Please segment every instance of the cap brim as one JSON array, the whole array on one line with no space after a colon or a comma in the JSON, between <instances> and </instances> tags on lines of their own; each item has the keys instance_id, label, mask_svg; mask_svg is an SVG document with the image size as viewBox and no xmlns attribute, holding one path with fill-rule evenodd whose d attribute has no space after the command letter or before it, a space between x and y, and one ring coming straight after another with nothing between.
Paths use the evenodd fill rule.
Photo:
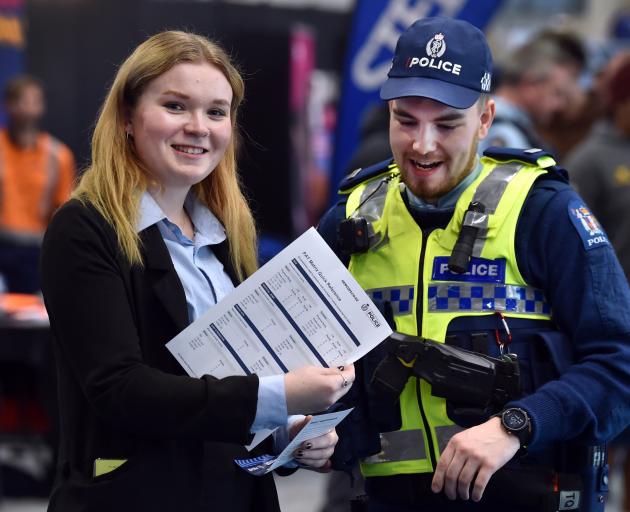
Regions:
<instances>
[{"instance_id":1,"label":"cap brim","mask_svg":"<svg viewBox=\"0 0 630 512\"><path fill-rule=\"evenodd\" d=\"M405 97L425 97L458 109L465 109L470 107L477 101L481 94L480 92L443 81L425 77L391 77L382 86L380 92L381 99L386 100L390 100Z\"/></svg>"}]
</instances>

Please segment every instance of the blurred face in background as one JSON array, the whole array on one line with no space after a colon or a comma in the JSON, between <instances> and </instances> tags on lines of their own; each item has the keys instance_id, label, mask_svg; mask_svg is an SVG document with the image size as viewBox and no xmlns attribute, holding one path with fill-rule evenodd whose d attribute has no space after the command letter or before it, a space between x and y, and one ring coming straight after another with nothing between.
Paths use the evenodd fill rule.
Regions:
<instances>
[{"instance_id":1,"label":"blurred face in background","mask_svg":"<svg viewBox=\"0 0 630 512\"><path fill-rule=\"evenodd\" d=\"M630 98L620 103L616 106L614 111L615 115L616 126L626 137L630 137Z\"/></svg>"},{"instance_id":2,"label":"blurred face in background","mask_svg":"<svg viewBox=\"0 0 630 512\"><path fill-rule=\"evenodd\" d=\"M519 92L521 96L523 106L535 123L543 126L549 123L553 117L566 111L576 94L576 79L574 67L568 66L562 66L555 64L550 64L545 72L539 76L526 76ZM532 75L537 72L533 70Z\"/></svg>"},{"instance_id":3,"label":"blurred face in background","mask_svg":"<svg viewBox=\"0 0 630 512\"><path fill-rule=\"evenodd\" d=\"M494 116L494 101L490 99L478 102L468 109L457 109L427 98L414 97L396 99L390 102L390 144L394 158L400 170L402 179L413 194L429 202L434 202L454 188L458 184L472 171L476 161L477 142L486 136Z\"/></svg>"},{"instance_id":4,"label":"blurred face in background","mask_svg":"<svg viewBox=\"0 0 630 512\"><path fill-rule=\"evenodd\" d=\"M5 104L8 120L11 129L19 131L38 128L41 119L45 112L45 103L43 91L38 85L30 84L25 86L17 97L9 101Z\"/></svg>"},{"instance_id":5,"label":"blurred face in background","mask_svg":"<svg viewBox=\"0 0 630 512\"><path fill-rule=\"evenodd\" d=\"M215 168L223 156L232 136L232 125L230 115L230 108L232 100L232 90L225 76L215 67L205 62L178 64L148 84L138 100L125 129L132 137L136 153L152 179L160 183L162 187L186 189L206 178Z\"/></svg>"},{"instance_id":6,"label":"blurred face in background","mask_svg":"<svg viewBox=\"0 0 630 512\"><path fill-rule=\"evenodd\" d=\"M614 56L601 72L599 83L599 87L600 95L610 114L613 122L619 131L625 135L630 137L630 50L625 50Z\"/></svg>"}]
</instances>

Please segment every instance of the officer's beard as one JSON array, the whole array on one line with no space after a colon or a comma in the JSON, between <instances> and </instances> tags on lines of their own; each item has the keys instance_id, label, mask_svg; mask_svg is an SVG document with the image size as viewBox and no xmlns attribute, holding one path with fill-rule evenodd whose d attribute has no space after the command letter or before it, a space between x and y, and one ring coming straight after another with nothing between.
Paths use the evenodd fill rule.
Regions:
<instances>
[{"instance_id":1,"label":"officer's beard","mask_svg":"<svg viewBox=\"0 0 630 512\"><path fill-rule=\"evenodd\" d=\"M478 157L477 153L479 141L479 136L475 135L472 142L469 152L468 158L466 166L467 171L464 175L464 177L468 176L475 168L477 164Z\"/></svg>"},{"instance_id":2,"label":"officer's beard","mask_svg":"<svg viewBox=\"0 0 630 512\"><path fill-rule=\"evenodd\" d=\"M471 143L466 160L466 163L463 167L463 172L451 175L451 181L440 193L435 199L444 195L452 190L468 176L473 172L476 167L478 158L477 153L479 139L477 135L475 135Z\"/></svg>"}]
</instances>

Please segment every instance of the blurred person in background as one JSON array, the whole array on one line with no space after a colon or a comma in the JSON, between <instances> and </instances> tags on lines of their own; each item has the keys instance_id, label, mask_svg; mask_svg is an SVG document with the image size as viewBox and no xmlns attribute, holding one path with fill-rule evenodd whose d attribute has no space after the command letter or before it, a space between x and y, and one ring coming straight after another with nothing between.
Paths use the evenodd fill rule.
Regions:
<instances>
[{"instance_id":1,"label":"blurred person in background","mask_svg":"<svg viewBox=\"0 0 630 512\"><path fill-rule=\"evenodd\" d=\"M585 45L577 34L565 30L547 29L537 34L534 40L539 44L545 44L552 45L559 52L563 54L562 61L569 67L574 78L570 85L566 89L566 101L563 109L557 110L551 118L542 123L536 123L535 127L543 141L553 148L554 155L562 162L569 151L584 139L590 131L594 123L604 115L604 106L598 91L595 71L601 66L601 57L595 49L588 50Z\"/></svg>"},{"instance_id":2,"label":"blurred person in background","mask_svg":"<svg viewBox=\"0 0 630 512\"><path fill-rule=\"evenodd\" d=\"M275 450L270 437L249 453L245 448L256 430L279 427L275 448L283 447L309 418L290 420L286 415L322 411L346 393L355 377L352 365L339 368L302 367L283 375L190 378L166 348L166 343L232 291L236 285L257 269L255 224L240 188L236 164L237 112L244 95L244 82L223 49L200 35L170 30L156 35L139 45L120 67L99 115L92 140L92 160L69 201L58 210L47 229L42 250L42 290L49 315L57 367L60 413L60 445L57 475L49 506L50 511L134 512L211 511L280 511L272 473L256 478L238 467L233 459L254 457ZM302 444L293 456L304 466L326 471L337 437L334 429Z\"/></svg>"},{"instance_id":3,"label":"blurred person in background","mask_svg":"<svg viewBox=\"0 0 630 512\"><path fill-rule=\"evenodd\" d=\"M630 278L630 52L626 51L613 59L604 71L603 82L608 113L607 117L594 127L586 141L571 153L567 160L573 182L580 193L604 227L616 251L627 278ZM622 463L624 499L622 510L630 511L630 430L626 430L610 445L611 464Z\"/></svg>"},{"instance_id":4,"label":"blurred person in background","mask_svg":"<svg viewBox=\"0 0 630 512\"><path fill-rule=\"evenodd\" d=\"M630 52L624 52L613 59L605 70L602 78L607 110L607 117L598 123L584 142L567 156L566 164L571 171L571 178L575 186L599 220L606 231L623 267L626 277L630 279Z\"/></svg>"},{"instance_id":5,"label":"blurred person in background","mask_svg":"<svg viewBox=\"0 0 630 512\"><path fill-rule=\"evenodd\" d=\"M507 56L500 65L500 80L494 92L494 99L496 103L496 116L486 139L481 141L478 150L480 155L490 146L508 147L524 149L531 148L548 149L549 144L544 141L535 126L548 124L554 116L566 108L574 91L578 72L574 59L567 59L567 53L551 40L534 38Z\"/></svg>"},{"instance_id":6,"label":"blurred person in background","mask_svg":"<svg viewBox=\"0 0 630 512\"><path fill-rule=\"evenodd\" d=\"M54 211L69 198L75 174L74 158L69 148L47 132L41 130L40 125L46 107L43 87L39 80L32 76L20 75L8 81L4 93L4 106L7 116L7 128L0 131L0 275L4 278L8 292L23 293L36 293L41 289L38 266L41 241L45 229Z\"/></svg>"}]
</instances>

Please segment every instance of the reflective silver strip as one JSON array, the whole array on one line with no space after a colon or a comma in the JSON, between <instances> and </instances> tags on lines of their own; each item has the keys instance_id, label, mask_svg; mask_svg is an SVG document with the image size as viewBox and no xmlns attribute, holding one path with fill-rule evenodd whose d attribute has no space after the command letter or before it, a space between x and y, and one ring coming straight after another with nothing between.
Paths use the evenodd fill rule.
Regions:
<instances>
[{"instance_id":1,"label":"reflective silver strip","mask_svg":"<svg viewBox=\"0 0 630 512\"><path fill-rule=\"evenodd\" d=\"M359 206L351 215L351 217L361 217L367 220L368 240L369 249L373 249L381 244L383 237L382 233L374 231L373 223L381 218L383 214L388 188L388 175L370 182L366 185L361 195L359 202Z\"/></svg>"},{"instance_id":2,"label":"reflective silver strip","mask_svg":"<svg viewBox=\"0 0 630 512\"><path fill-rule=\"evenodd\" d=\"M377 219L381 217L384 209L385 199L387 194L388 188L386 180L387 177L382 177L379 179L368 183L363 190L359 203L361 206L356 210L360 215L372 219Z\"/></svg>"},{"instance_id":3,"label":"reflective silver strip","mask_svg":"<svg viewBox=\"0 0 630 512\"><path fill-rule=\"evenodd\" d=\"M40 213L42 220L47 221L51 212L51 207L53 200L54 192L58 183L60 170L59 154L60 146L59 142L53 137L48 135L48 151L45 176L45 180L40 201Z\"/></svg>"},{"instance_id":4,"label":"reflective silver strip","mask_svg":"<svg viewBox=\"0 0 630 512\"><path fill-rule=\"evenodd\" d=\"M431 283L428 287L428 310L432 312L489 312L500 311L526 314L551 315L550 307L542 291L532 287L524 286L487 283L452 282L450 283Z\"/></svg>"},{"instance_id":5,"label":"reflective silver strip","mask_svg":"<svg viewBox=\"0 0 630 512\"><path fill-rule=\"evenodd\" d=\"M487 228L488 220L488 214L484 213L471 211L467 211L464 217L463 225L475 227L483 229Z\"/></svg>"},{"instance_id":6,"label":"reflective silver strip","mask_svg":"<svg viewBox=\"0 0 630 512\"><path fill-rule=\"evenodd\" d=\"M440 454L443 452L451 438L458 433L464 431L465 429L457 425L450 425L446 426L435 427L435 432L438 444Z\"/></svg>"},{"instance_id":7,"label":"reflective silver strip","mask_svg":"<svg viewBox=\"0 0 630 512\"><path fill-rule=\"evenodd\" d=\"M508 184L523 166L521 163L505 163L507 164L497 165L479 185L474 194L472 201L479 202L485 206L485 214L475 214L468 222L474 222L474 224L466 224L475 226L481 228L477 236L473 250L473 256L480 257L484 246L487 235L487 228L489 215L495 212ZM464 219L465 224L468 220Z\"/></svg>"},{"instance_id":8,"label":"reflective silver strip","mask_svg":"<svg viewBox=\"0 0 630 512\"><path fill-rule=\"evenodd\" d=\"M423 431L419 429L412 429L414 430L397 431L382 433L380 434L381 446L381 452L366 458L362 459L362 463L370 464L379 463L418 460L426 459L426 453L424 444Z\"/></svg>"}]
</instances>

